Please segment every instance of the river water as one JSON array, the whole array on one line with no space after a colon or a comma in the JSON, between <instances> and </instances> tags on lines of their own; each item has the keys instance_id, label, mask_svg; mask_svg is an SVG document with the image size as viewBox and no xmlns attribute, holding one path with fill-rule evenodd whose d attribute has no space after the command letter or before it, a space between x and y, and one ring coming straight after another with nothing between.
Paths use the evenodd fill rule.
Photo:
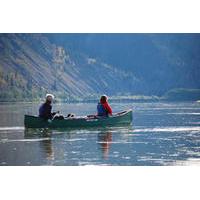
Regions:
<instances>
[{"instance_id":1,"label":"river water","mask_svg":"<svg viewBox=\"0 0 200 200\"><path fill-rule=\"evenodd\" d=\"M24 114L37 114L39 104L25 103L4 103L0 104L0 166L48 165L106 165L150 166L161 165L200 165L200 103L179 103L115 103L111 104L115 112L129 108L133 108L133 125L129 127L102 129L63 130L44 130L40 129L26 130L23 124ZM54 110L60 110L65 116L69 113L73 113L77 115L95 114L96 104L79 103L77 104L56 104L53 106Z\"/></svg>"}]
</instances>

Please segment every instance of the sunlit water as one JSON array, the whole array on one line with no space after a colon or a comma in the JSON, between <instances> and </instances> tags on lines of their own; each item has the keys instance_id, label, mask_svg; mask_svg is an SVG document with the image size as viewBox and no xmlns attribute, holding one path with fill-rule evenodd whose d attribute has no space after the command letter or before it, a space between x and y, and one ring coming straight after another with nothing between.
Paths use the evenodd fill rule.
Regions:
<instances>
[{"instance_id":1,"label":"sunlit water","mask_svg":"<svg viewBox=\"0 0 200 200\"><path fill-rule=\"evenodd\" d=\"M133 124L131 127L111 128L72 130L25 130L23 125L24 113L37 114L38 104L22 104L0 104L0 165L148 165L200 165L200 103L135 103L111 104L114 111L123 110L129 108L133 108ZM55 104L53 110L61 110L63 114L74 113L77 115L83 115L95 113L96 108L96 104Z\"/></svg>"}]
</instances>

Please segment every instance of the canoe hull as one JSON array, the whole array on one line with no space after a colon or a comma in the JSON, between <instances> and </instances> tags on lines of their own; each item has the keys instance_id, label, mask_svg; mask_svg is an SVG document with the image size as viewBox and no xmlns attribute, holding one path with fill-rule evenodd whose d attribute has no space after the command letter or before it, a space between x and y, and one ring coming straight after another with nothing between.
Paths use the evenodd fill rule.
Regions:
<instances>
[{"instance_id":1,"label":"canoe hull","mask_svg":"<svg viewBox=\"0 0 200 200\"><path fill-rule=\"evenodd\" d=\"M124 111L120 113L114 115L110 117L94 118L81 117L75 118L57 119L51 120L53 121L48 121L36 116L26 115L25 114L24 120L24 124L26 128L79 128L96 127L100 127L125 126L130 125L132 122L132 110L127 110L129 111Z\"/></svg>"}]
</instances>

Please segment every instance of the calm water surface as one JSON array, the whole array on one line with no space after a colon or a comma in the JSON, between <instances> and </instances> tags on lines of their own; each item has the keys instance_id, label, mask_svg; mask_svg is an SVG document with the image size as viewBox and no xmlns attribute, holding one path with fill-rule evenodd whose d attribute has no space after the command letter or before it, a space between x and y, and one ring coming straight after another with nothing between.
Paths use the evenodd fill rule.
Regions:
<instances>
[{"instance_id":1,"label":"calm water surface","mask_svg":"<svg viewBox=\"0 0 200 200\"><path fill-rule=\"evenodd\" d=\"M23 125L24 113L37 114L39 104L22 103L14 104L4 104L0 104L0 165L88 165L182 165L200 165L200 103L134 103L112 104L113 110L117 111L129 108L133 108L133 123L132 127L101 129L69 130L25 130ZM77 115L85 115L94 113L96 109L96 104L58 104L54 105L54 110L60 110L63 114L74 113Z\"/></svg>"}]
</instances>

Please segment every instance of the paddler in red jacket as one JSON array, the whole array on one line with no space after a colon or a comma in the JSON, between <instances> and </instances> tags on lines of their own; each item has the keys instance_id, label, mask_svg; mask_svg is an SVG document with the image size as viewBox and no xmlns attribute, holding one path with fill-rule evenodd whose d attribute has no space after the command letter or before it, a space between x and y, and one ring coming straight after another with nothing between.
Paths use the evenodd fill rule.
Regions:
<instances>
[{"instance_id":1,"label":"paddler in red jacket","mask_svg":"<svg viewBox=\"0 0 200 200\"><path fill-rule=\"evenodd\" d=\"M108 97L106 95L102 95L104 96L101 96L100 101L97 106L97 115L100 116L104 116L109 117L107 116L112 115L112 109L108 102Z\"/></svg>"}]
</instances>

